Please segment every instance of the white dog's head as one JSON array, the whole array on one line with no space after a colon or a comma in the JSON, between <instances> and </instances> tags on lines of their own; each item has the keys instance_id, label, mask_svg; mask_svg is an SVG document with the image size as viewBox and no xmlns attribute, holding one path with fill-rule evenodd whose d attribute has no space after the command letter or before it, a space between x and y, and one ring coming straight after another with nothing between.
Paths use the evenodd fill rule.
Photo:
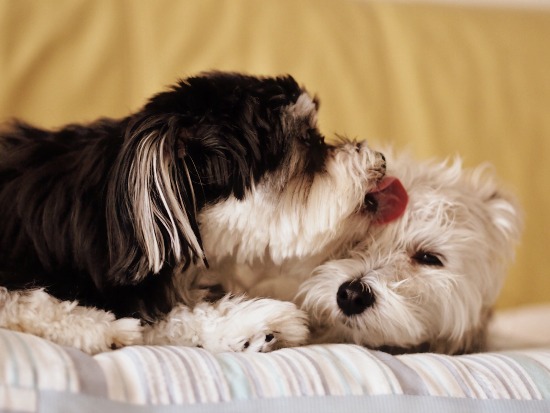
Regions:
<instances>
[{"instance_id":1,"label":"white dog's head","mask_svg":"<svg viewBox=\"0 0 550 413\"><path fill-rule=\"evenodd\" d=\"M520 213L513 199L504 194L486 166L471 170L463 169L460 160L440 163L415 163L405 156L394 158L389 151L384 151L388 160L388 174L399 177L409 195L409 204L403 216L394 222L369 231L369 239L357 246L351 254L343 252L345 258L329 261L315 269L311 278L302 284L297 297L303 308L310 314L314 337L319 341L345 341L398 352L426 350L450 353L474 351L483 347L486 323L502 284L508 264L514 256L514 247L519 238L521 227Z\"/></svg>"}]
</instances>

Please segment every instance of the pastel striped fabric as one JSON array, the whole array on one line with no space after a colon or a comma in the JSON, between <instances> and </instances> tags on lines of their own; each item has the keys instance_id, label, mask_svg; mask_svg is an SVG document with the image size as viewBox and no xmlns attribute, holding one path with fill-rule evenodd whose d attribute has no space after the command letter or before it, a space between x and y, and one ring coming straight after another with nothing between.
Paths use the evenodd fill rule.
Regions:
<instances>
[{"instance_id":1,"label":"pastel striped fabric","mask_svg":"<svg viewBox=\"0 0 550 413\"><path fill-rule=\"evenodd\" d=\"M453 357L431 354L394 356L352 345L320 345L280 350L269 354L250 354L228 353L213 355L201 349L168 346L162 347L144 346L130 347L92 357L70 348L64 348L33 336L0 329L0 412L34 412L54 394L82 395L95 400L106 400L128 406L207 405L262 399L347 396L410 396L481 400L501 399L550 401L550 349L530 350L516 352L479 354Z\"/></svg>"}]
</instances>

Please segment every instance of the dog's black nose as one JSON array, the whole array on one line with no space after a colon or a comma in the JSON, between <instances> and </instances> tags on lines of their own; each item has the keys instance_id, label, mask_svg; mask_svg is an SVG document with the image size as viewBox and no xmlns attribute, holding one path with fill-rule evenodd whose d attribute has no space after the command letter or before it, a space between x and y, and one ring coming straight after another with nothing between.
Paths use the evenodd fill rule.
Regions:
<instances>
[{"instance_id":1,"label":"dog's black nose","mask_svg":"<svg viewBox=\"0 0 550 413\"><path fill-rule=\"evenodd\" d=\"M337 292L337 304L344 314L348 316L362 313L367 308L373 305L375 301L375 298L370 287L358 281L350 281L342 283Z\"/></svg>"}]
</instances>

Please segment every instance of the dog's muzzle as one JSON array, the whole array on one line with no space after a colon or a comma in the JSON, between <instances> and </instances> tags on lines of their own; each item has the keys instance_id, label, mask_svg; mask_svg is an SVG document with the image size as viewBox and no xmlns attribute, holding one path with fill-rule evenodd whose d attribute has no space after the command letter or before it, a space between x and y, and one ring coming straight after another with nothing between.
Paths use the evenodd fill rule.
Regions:
<instances>
[{"instance_id":1,"label":"dog's muzzle","mask_svg":"<svg viewBox=\"0 0 550 413\"><path fill-rule=\"evenodd\" d=\"M346 316L356 315L361 313L373 305L375 301L375 297L370 287L367 285L359 281L347 281L340 285L336 295L337 303L339 307Z\"/></svg>"}]
</instances>

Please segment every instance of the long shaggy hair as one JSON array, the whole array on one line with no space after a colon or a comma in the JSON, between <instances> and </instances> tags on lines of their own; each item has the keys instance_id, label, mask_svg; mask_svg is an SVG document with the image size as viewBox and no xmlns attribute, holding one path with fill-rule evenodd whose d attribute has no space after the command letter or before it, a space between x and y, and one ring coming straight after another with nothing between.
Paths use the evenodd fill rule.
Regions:
<instances>
[{"instance_id":1,"label":"long shaggy hair","mask_svg":"<svg viewBox=\"0 0 550 413\"><path fill-rule=\"evenodd\" d=\"M10 290L41 288L61 300L77 300L80 304L114 312L117 317L134 316L151 322L169 312L175 304L193 302L192 277L186 275L189 268L206 268L208 261L233 253L245 260L256 260L267 254L279 259L290 256L305 256L350 236L342 232L362 218L361 231L374 219L377 211L364 209L365 195L383 178L386 166L382 155L361 144L342 142L335 146L327 145L316 125L317 100L310 97L291 77L263 78L218 72L182 80L170 89L153 97L140 111L121 119L101 119L87 125L69 125L57 130L44 130L15 120L0 136L0 284ZM320 204L335 204L319 213ZM310 228L309 222L321 219L318 225ZM291 221L292 231L287 231L285 220ZM328 193L337 186L343 187L337 193ZM296 242L302 229L305 237Z\"/></svg>"}]
</instances>

